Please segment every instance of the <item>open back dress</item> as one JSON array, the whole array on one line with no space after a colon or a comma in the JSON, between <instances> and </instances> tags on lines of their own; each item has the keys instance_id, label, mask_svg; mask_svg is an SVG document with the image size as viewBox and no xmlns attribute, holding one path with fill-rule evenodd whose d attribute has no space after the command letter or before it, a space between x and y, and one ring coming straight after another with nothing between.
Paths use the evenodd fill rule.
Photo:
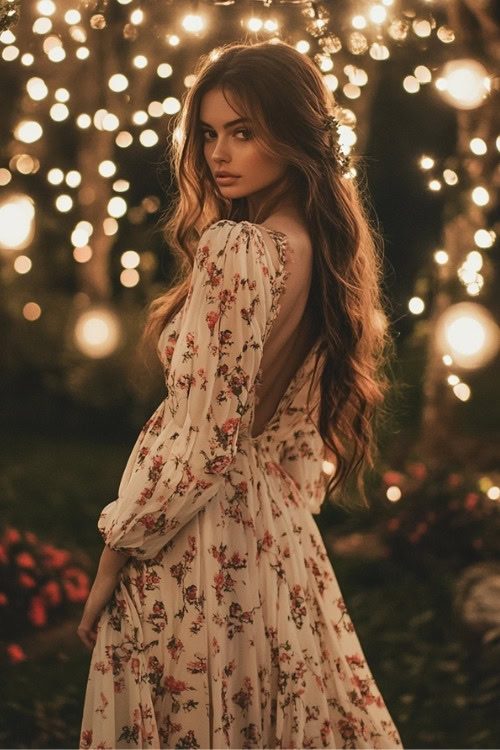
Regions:
<instances>
[{"instance_id":1,"label":"open back dress","mask_svg":"<svg viewBox=\"0 0 500 750\"><path fill-rule=\"evenodd\" d=\"M97 524L106 544L130 557L121 572L117 588L100 617L90 667L81 728L80 748L402 748L401 739L367 664L313 515L319 512L325 491L323 442L305 408L312 375L315 344L290 379L286 372L295 342L293 330L288 337L289 354L275 360L276 381L280 371L288 381L275 410L256 437L252 433L256 406L266 394L262 374L263 350L279 313L289 273L285 268L289 243L286 235L248 222L222 219L203 232L196 251L191 282L185 303L163 330L158 343L167 389L166 397L141 430L123 472L117 498L103 509ZM277 250L277 268L268 245Z\"/></svg>"}]
</instances>

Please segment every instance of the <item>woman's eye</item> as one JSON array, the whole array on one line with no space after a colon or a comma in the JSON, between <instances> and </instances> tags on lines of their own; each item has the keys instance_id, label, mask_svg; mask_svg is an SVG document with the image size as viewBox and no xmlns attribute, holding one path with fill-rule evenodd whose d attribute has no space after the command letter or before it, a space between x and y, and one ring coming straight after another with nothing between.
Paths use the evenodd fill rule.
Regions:
<instances>
[{"instance_id":1,"label":"woman's eye","mask_svg":"<svg viewBox=\"0 0 500 750\"><path fill-rule=\"evenodd\" d=\"M244 133L245 135L245 140L246 140L251 137L251 131L247 129L241 129L235 132L238 133Z\"/></svg>"},{"instance_id":2,"label":"woman's eye","mask_svg":"<svg viewBox=\"0 0 500 750\"><path fill-rule=\"evenodd\" d=\"M245 135L246 136L242 139L244 140L248 140L251 136L251 131L247 129L240 129L236 131L235 130L234 135L236 135L240 133L244 133ZM215 132L213 131L205 130L203 131L202 132L202 136L204 140L210 140L205 136L209 135L211 138L211 135Z\"/></svg>"}]
</instances>

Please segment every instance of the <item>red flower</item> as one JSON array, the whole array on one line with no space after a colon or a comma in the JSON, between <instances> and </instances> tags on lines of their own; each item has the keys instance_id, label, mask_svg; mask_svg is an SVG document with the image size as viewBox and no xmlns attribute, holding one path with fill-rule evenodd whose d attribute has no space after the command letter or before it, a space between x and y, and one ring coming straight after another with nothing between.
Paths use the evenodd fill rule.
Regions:
<instances>
[{"instance_id":1,"label":"red flower","mask_svg":"<svg viewBox=\"0 0 500 750\"><path fill-rule=\"evenodd\" d=\"M0 592L0 604L1 606L6 605L8 600L6 595L2 592Z\"/></svg>"},{"instance_id":2,"label":"red flower","mask_svg":"<svg viewBox=\"0 0 500 750\"><path fill-rule=\"evenodd\" d=\"M407 465L408 473L416 479L420 480L424 479L427 475L427 470L426 466L422 463L411 463Z\"/></svg>"},{"instance_id":3,"label":"red flower","mask_svg":"<svg viewBox=\"0 0 500 750\"><path fill-rule=\"evenodd\" d=\"M19 567L28 568L34 568L36 565L35 561L29 553L25 552L20 552L16 557L16 561Z\"/></svg>"},{"instance_id":4,"label":"red flower","mask_svg":"<svg viewBox=\"0 0 500 750\"><path fill-rule=\"evenodd\" d=\"M12 528L7 528L5 534L5 539L7 543L14 543L18 542L21 538L20 534L16 529Z\"/></svg>"},{"instance_id":5,"label":"red flower","mask_svg":"<svg viewBox=\"0 0 500 750\"><path fill-rule=\"evenodd\" d=\"M448 487L450 488L454 488L461 484L462 479L460 475L456 473L451 473L448 477Z\"/></svg>"},{"instance_id":6,"label":"red flower","mask_svg":"<svg viewBox=\"0 0 500 750\"><path fill-rule=\"evenodd\" d=\"M468 493L464 505L467 510L472 510L477 504L479 500L479 494L477 493Z\"/></svg>"},{"instance_id":7,"label":"red flower","mask_svg":"<svg viewBox=\"0 0 500 750\"><path fill-rule=\"evenodd\" d=\"M9 658L10 662L14 664L25 660L26 656L22 648L17 643L12 643L7 646L7 651Z\"/></svg>"},{"instance_id":8,"label":"red flower","mask_svg":"<svg viewBox=\"0 0 500 750\"><path fill-rule=\"evenodd\" d=\"M35 580L30 576L25 573L20 573L19 577L18 578L20 585L24 587L25 588L31 588L35 587Z\"/></svg>"},{"instance_id":9,"label":"red flower","mask_svg":"<svg viewBox=\"0 0 500 750\"><path fill-rule=\"evenodd\" d=\"M41 592L46 602L51 606L56 606L61 603L62 598L59 584L55 581L49 581L42 587Z\"/></svg>"},{"instance_id":10,"label":"red flower","mask_svg":"<svg viewBox=\"0 0 500 750\"><path fill-rule=\"evenodd\" d=\"M396 471L386 471L383 476L383 481L388 485L396 485L400 486L404 481L404 475Z\"/></svg>"},{"instance_id":11,"label":"red flower","mask_svg":"<svg viewBox=\"0 0 500 750\"><path fill-rule=\"evenodd\" d=\"M387 524L387 528L391 531L393 531L400 527L400 519L398 518L393 518L389 520Z\"/></svg>"},{"instance_id":12,"label":"red flower","mask_svg":"<svg viewBox=\"0 0 500 750\"><path fill-rule=\"evenodd\" d=\"M0 563L7 564L8 560L7 556L6 551L3 545L0 544Z\"/></svg>"},{"instance_id":13,"label":"red flower","mask_svg":"<svg viewBox=\"0 0 500 750\"><path fill-rule=\"evenodd\" d=\"M42 550L44 554L47 559L47 566L58 569L62 568L70 559L70 555L68 551L56 548L52 545L43 545Z\"/></svg>"},{"instance_id":14,"label":"red flower","mask_svg":"<svg viewBox=\"0 0 500 750\"><path fill-rule=\"evenodd\" d=\"M87 598L89 591L89 583L88 576L82 571L77 568L68 568L64 571L63 584L67 597L70 601L75 602L83 601Z\"/></svg>"},{"instance_id":15,"label":"red flower","mask_svg":"<svg viewBox=\"0 0 500 750\"><path fill-rule=\"evenodd\" d=\"M41 596L34 596L31 601L31 604L29 612L29 617L33 625L40 627L44 626L47 622L47 618L46 609L43 600Z\"/></svg>"},{"instance_id":16,"label":"red flower","mask_svg":"<svg viewBox=\"0 0 500 750\"><path fill-rule=\"evenodd\" d=\"M25 533L25 536L27 540L30 544L34 544L38 541L37 537L33 532L29 531Z\"/></svg>"}]
</instances>

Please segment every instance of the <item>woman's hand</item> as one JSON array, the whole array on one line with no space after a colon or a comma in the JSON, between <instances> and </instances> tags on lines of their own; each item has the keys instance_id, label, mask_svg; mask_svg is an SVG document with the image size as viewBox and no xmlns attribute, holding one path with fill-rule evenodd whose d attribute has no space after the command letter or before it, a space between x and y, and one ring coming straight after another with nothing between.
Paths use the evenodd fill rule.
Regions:
<instances>
[{"instance_id":1,"label":"woman's hand","mask_svg":"<svg viewBox=\"0 0 500 750\"><path fill-rule=\"evenodd\" d=\"M86 647L92 650L95 644L97 633L97 620L103 609L109 601L118 584L121 570L129 558L125 555L105 546L101 556L96 577L86 602L80 624L77 630L78 635Z\"/></svg>"},{"instance_id":2,"label":"woman's hand","mask_svg":"<svg viewBox=\"0 0 500 750\"><path fill-rule=\"evenodd\" d=\"M101 612L109 601L119 581L119 573L113 573L111 574L98 574L95 580L86 602L81 621L77 629L78 635L86 647L92 650L95 644L97 633L97 622Z\"/></svg>"}]
</instances>

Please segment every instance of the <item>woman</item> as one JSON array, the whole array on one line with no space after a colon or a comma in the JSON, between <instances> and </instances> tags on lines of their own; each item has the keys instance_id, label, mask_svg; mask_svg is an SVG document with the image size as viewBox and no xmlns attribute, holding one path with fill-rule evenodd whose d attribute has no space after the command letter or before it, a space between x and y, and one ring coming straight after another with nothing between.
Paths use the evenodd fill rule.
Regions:
<instances>
[{"instance_id":1,"label":"woman","mask_svg":"<svg viewBox=\"0 0 500 750\"><path fill-rule=\"evenodd\" d=\"M229 44L200 60L194 84L187 93L172 146L180 194L166 222L166 237L189 271L169 293L153 301L144 336L153 338L165 371L167 397L143 427L124 470L117 498L103 509L98 525L106 544L79 629L80 638L93 651L82 724L81 747L304 748L401 748L401 740L367 665L312 513L318 512L326 490L340 491L348 477L357 475L362 490L362 468L373 460L371 420L387 386L380 370L388 337L379 292L379 264L374 237L338 143L331 98L315 65L286 43ZM336 469L327 488L322 459L331 458Z\"/></svg>"}]
</instances>

